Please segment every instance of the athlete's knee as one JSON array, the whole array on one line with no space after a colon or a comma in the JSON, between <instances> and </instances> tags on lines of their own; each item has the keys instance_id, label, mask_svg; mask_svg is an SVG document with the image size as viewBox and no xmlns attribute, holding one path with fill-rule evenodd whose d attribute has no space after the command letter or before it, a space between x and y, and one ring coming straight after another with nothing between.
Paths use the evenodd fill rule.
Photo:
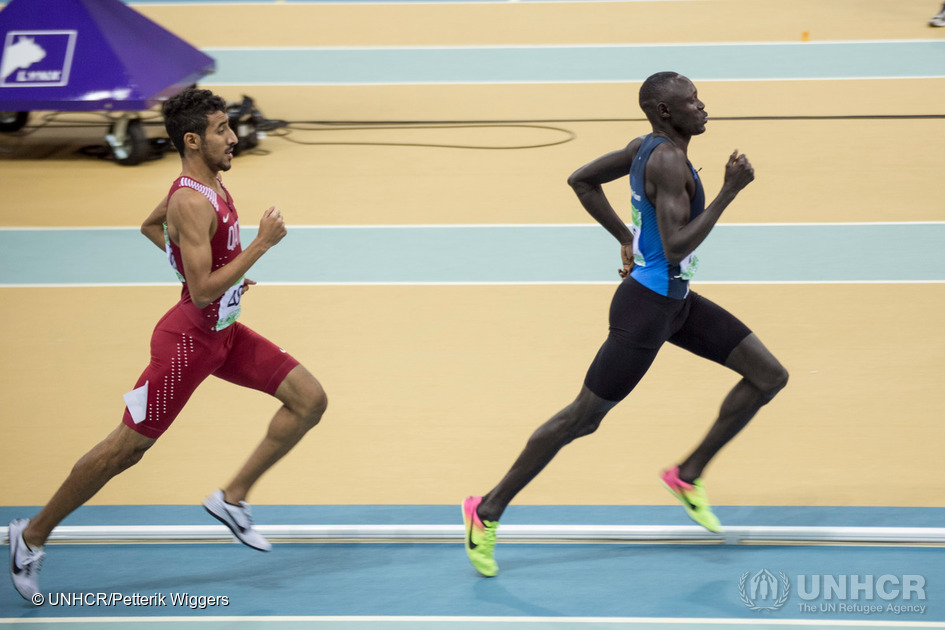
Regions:
<instances>
[{"instance_id":1,"label":"athlete's knee","mask_svg":"<svg viewBox=\"0 0 945 630\"><path fill-rule=\"evenodd\" d=\"M604 401L584 388L578 398L560 413L562 436L569 442L592 434L597 431L603 419L613 404Z\"/></svg>"},{"instance_id":2,"label":"athlete's knee","mask_svg":"<svg viewBox=\"0 0 945 630\"><path fill-rule=\"evenodd\" d=\"M775 361L775 365L765 371L763 376L757 376L752 384L761 391L762 397L761 405L764 405L770 402L780 391L786 387L789 379L789 373L784 367Z\"/></svg>"},{"instance_id":3,"label":"athlete's knee","mask_svg":"<svg viewBox=\"0 0 945 630\"><path fill-rule=\"evenodd\" d=\"M532 435L529 440L530 444L546 447L560 448L565 446L578 437L577 432L576 425L569 417L564 415L562 411L550 420L539 427Z\"/></svg>"},{"instance_id":4,"label":"athlete's knee","mask_svg":"<svg viewBox=\"0 0 945 630\"><path fill-rule=\"evenodd\" d=\"M593 433L598 429L602 421L612 408L618 404L618 401L610 400L601 397L594 393L585 383L573 405L579 410L579 414L583 419L579 427L579 431L576 437L579 437Z\"/></svg>"},{"instance_id":5,"label":"athlete's knee","mask_svg":"<svg viewBox=\"0 0 945 630\"><path fill-rule=\"evenodd\" d=\"M787 370L761 342L755 335L751 333L732 351L725 364L739 373L756 388L762 392L763 399L761 404L765 404L775 397L787 384L789 379L789 374Z\"/></svg>"},{"instance_id":6,"label":"athlete's knee","mask_svg":"<svg viewBox=\"0 0 945 630\"><path fill-rule=\"evenodd\" d=\"M571 436L571 441L590 435L597 431L601 423L600 419L590 422L586 422L578 426Z\"/></svg>"},{"instance_id":7,"label":"athlete's knee","mask_svg":"<svg viewBox=\"0 0 945 630\"><path fill-rule=\"evenodd\" d=\"M124 441L115 449L113 457L114 465L118 467L120 472L128 469L140 462L155 440L148 438L143 439L137 439L130 441ZM135 434L136 439L142 437Z\"/></svg>"},{"instance_id":8,"label":"athlete's knee","mask_svg":"<svg viewBox=\"0 0 945 630\"><path fill-rule=\"evenodd\" d=\"M300 398L296 406L295 412L309 428L316 426L320 421L327 409L328 401L327 395L319 383L313 379Z\"/></svg>"},{"instance_id":9,"label":"athlete's knee","mask_svg":"<svg viewBox=\"0 0 945 630\"><path fill-rule=\"evenodd\" d=\"M325 392L318 380L302 366L298 364L278 388L275 395L292 414L308 429L312 428L319 423L327 408L328 400Z\"/></svg>"},{"instance_id":10,"label":"athlete's knee","mask_svg":"<svg viewBox=\"0 0 945 630\"><path fill-rule=\"evenodd\" d=\"M765 391L765 402L768 402L776 396L781 390L785 388L789 380L789 373L780 363L772 376L768 387Z\"/></svg>"},{"instance_id":11,"label":"athlete's knee","mask_svg":"<svg viewBox=\"0 0 945 630\"><path fill-rule=\"evenodd\" d=\"M143 459L146 449L134 449L122 454L117 463L121 471L127 470L138 463Z\"/></svg>"},{"instance_id":12,"label":"athlete's knee","mask_svg":"<svg viewBox=\"0 0 945 630\"><path fill-rule=\"evenodd\" d=\"M140 462L150 445L140 444L112 439L108 439L86 456L94 459L95 464L108 475L114 476L123 472Z\"/></svg>"},{"instance_id":13,"label":"athlete's knee","mask_svg":"<svg viewBox=\"0 0 945 630\"><path fill-rule=\"evenodd\" d=\"M572 440L587 436L596 432L600 426L604 416L600 414L590 415L584 414L570 427L571 431L570 436Z\"/></svg>"},{"instance_id":14,"label":"athlete's knee","mask_svg":"<svg viewBox=\"0 0 945 630\"><path fill-rule=\"evenodd\" d=\"M319 385L318 389L312 396L309 402L308 416L311 420L313 426L319 423L327 409L328 403L328 398L323 388Z\"/></svg>"},{"instance_id":15,"label":"athlete's knee","mask_svg":"<svg viewBox=\"0 0 945 630\"><path fill-rule=\"evenodd\" d=\"M569 405L557 413L534 431L529 440L530 444L548 447L561 448L574 440L577 436L581 420L574 412L573 405Z\"/></svg>"}]
</instances>

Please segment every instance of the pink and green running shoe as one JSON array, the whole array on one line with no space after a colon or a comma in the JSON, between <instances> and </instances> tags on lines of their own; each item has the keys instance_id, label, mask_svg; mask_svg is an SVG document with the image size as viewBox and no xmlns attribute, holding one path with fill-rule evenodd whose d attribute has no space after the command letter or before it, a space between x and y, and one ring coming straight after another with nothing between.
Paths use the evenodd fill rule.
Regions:
<instances>
[{"instance_id":1,"label":"pink and green running shoe","mask_svg":"<svg viewBox=\"0 0 945 630\"><path fill-rule=\"evenodd\" d=\"M706 492L699 478L690 483L681 480L678 474L679 470L677 466L662 472L661 479L663 484L681 503L691 519L711 532L722 533L722 528L719 520L713 513L707 498Z\"/></svg>"},{"instance_id":2,"label":"pink and green running shoe","mask_svg":"<svg viewBox=\"0 0 945 630\"><path fill-rule=\"evenodd\" d=\"M486 577L494 577L498 572L498 567L494 557L494 551L496 540L497 521L482 521L478 515L477 509L483 497L467 497L462 504L462 509L465 528L465 549L471 563L480 574Z\"/></svg>"}]
</instances>

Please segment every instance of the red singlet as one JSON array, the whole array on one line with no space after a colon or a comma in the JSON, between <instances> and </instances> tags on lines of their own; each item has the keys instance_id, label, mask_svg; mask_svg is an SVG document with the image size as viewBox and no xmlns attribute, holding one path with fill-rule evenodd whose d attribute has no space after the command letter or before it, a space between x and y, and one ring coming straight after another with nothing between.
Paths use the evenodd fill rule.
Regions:
<instances>
[{"instance_id":1,"label":"red singlet","mask_svg":"<svg viewBox=\"0 0 945 630\"><path fill-rule=\"evenodd\" d=\"M179 247L169 240L165 225L165 239L169 261L184 284L179 302L166 313L157 324L151 337L151 360L131 392L125 394L126 407L123 423L145 436L157 438L167 430L197 387L210 375L273 395L281 383L298 362L284 350L238 322L243 278L222 296L202 310L192 302L183 272L184 268ZM216 214L217 228L211 239L212 269L218 269L236 257L241 251L237 213L231 197L224 187L225 198L221 197L211 188L181 176L172 185L168 198L182 187L192 188L205 196Z\"/></svg>"}]
</instances>

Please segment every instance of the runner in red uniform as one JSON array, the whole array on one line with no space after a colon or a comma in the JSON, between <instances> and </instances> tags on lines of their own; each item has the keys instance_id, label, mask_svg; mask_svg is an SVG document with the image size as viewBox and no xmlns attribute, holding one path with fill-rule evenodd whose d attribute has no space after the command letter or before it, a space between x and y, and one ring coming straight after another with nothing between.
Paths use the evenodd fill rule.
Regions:
<instances>
[{"instance_id":1,"label":"runner in red uniform","mask_svg":"<svg viewBox=\"0 0 945 630\"><path fill-rule=\"evenodd\" d=\"M39 592L38 575L44 556L43 546L55 526L99 491L114 476L134 465L169 427L198 385L210 375L273 395L283 404L272 419L265 437L233 479L207 499L203 506L244 544L266 552L272 547L253 527L250 509L244 500L253 484L319 422L328 401L318 381L288 353L238 322L242 296L253 282L244 276L258 259L287 234L281 213L272 206L263 214L257 236L244 250L241 246L237 210L218 173L229 170L237 138L229 126L225 102L207 90L190 89L168 100L163 108L167 132L182 157L182 174L141 227L143 235L167 252L168 259L183 283L181 298L157 323L151 341L151 360L133 389L125 395L126 408L121 425L79 460L53 498L34 518L14 520L9 527L11 573L16 590L27 600Z\"/></svg>"}]
</instances>

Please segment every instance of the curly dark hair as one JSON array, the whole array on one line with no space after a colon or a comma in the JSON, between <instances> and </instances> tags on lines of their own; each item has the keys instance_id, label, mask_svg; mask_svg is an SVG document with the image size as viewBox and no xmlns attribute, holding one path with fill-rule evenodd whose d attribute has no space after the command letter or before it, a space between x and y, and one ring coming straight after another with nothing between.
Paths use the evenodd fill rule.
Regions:
<instances>
[{"instance_id":1,"label":"curly dark hair","mask_svg":"<svg viewBox=\"0 0 945 630\"><path fill-rule=\"evenodd\" d=\"M196 133L204 138L208 122L207 117L215 111L226 112L226 103L222 98L205 89L188 88L164 102L162 110L168 135L182 157L184 156L184 135L188 133Z\"/></svg>"},{"instance_id":2,"label":"curly dark hair","mask_svg":"<svg viewBox=\"0 0 945 630\"><path fill-rule=\"evenodd\" d=\"M639 93L639 105L648 118L653 121L656 114L656 108L659 102L664 99L668 88L671 84L682 76L676 72L667 71L656 73L648 77L641 86Z\"/></svg>"}]
</instances>

